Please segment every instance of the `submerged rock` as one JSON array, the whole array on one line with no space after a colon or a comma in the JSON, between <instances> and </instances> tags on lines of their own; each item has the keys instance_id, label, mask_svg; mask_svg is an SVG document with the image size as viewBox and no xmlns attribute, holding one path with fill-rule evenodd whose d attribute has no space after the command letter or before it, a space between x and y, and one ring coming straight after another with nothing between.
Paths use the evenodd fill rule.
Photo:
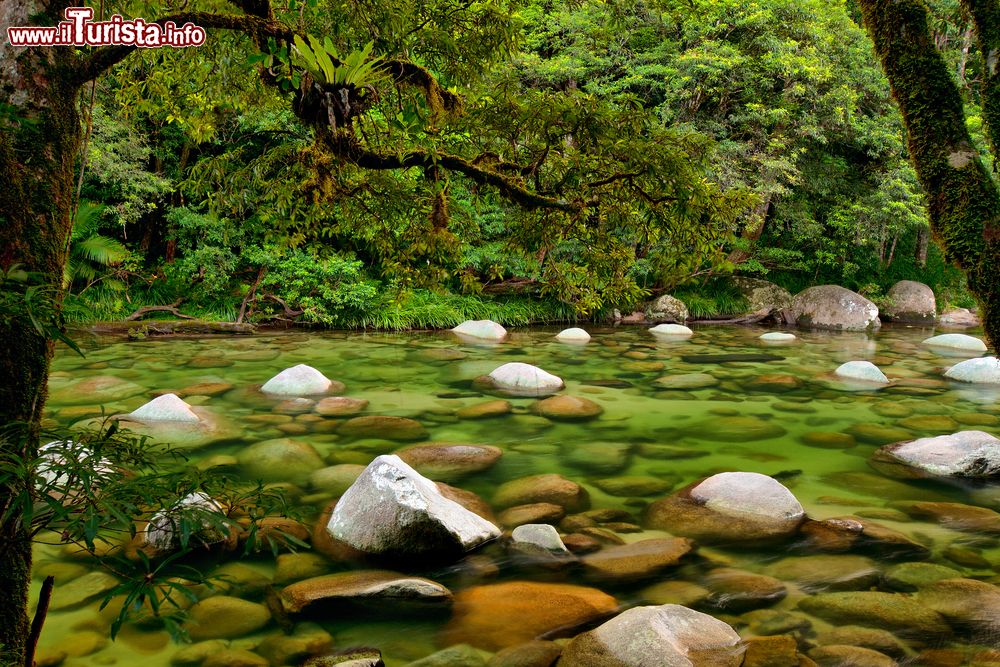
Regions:
<instances>
[{"instance_id":1,"label":"submerged rock","mask_svg":"<svg viewBox=\"0 0 1000 667\"><path fill-rule=\"evenodd\" d=\"M987 582L963 578L955 578L936 581L921 588L917 596L920 603L942 615L954 626L970 630L988 643L996 645L1000 636L1000 587Z\"/></svg>"},{"instance_id":2,"label":"submerged rock","mask_svg":"<svg viewBox=\"0 0 1000 667\"><path fill-rule=\"evenodd\" d=\"M396 455L424 476L437 480L449 481L487 470L495 465L500 459L503 453L500 448L487 445L471 445L435 443L410 446L397 451Z\"/></svg>"},{"instance_id":3,"label":"submerged rock","mask_svg":"<svg viewBox=\"0 0 1000 667\"><path fill-rule=\"evenodd\" d=\"M787 332L768 332L758 336L761 341L772 343L783 342L789 342L797 340L797 335Z\"/></svg>"},{"instance_id":4,"label":"submerged rock","mask_svg":"<svg viewBox=\"0 0 1000 667\"><path fill-rule=\"evenodd\" d=\"M368 406L369 400L346 397L328 397L320 400L314 406L313 411L317 414L323 416L352 416L362 413Z\"/></svg>"},{"instance_id":5,"label":"submerged rock","mask_svg":"<svg viewBox=\"0 0 1000 667\"><path fill-rule=\"evenodd\" d=\"M305 442L288 438L278 438L255 443L239 452L237 459L245 474L251 478L271 482L297 480L303 480L311 474L324 466L323 459L314 447Z\"/></svg>"},{"instance_id":6,"label":"submerged rock","mask_svg":"<svg viewBox=\"0 0 1000 667\"><path fill-rule=\"evenodd\" d=\"M315 368L304 364L299 365L283 370L261 386L261 391L268 394L283 396L306 396L326 393L335 387L334 383Z\"/></svg>"},{"instance_id":7,"label":"submerged rock","mask_svg":"<svg viewBox=\"0 0 1000 667\"><path fill-rule=\"evenodd\" d=\"M693 335L693 331L689 328L685 326L677 324L660 324L649 329L650 332L658 336L685 337L689 337Z\"/></svg>"},{"instance_id":8,"label":"submerged rock","mask_svg":"<svg viewBox=\"0 0 1000 667\"><path fill-rule=\"evenodd\" d=\"M181 499L172 507L153 514L142 532L142 543L157 552L168 552L181 547L182 521L192 522L194 527L188 529L191 546L209 546L227 541L231 536L217 525L225 518L222 507L219 503L203 492L194 492Z\"/></svg>"},{"instance_id":9,"label":"submerged rock","mask_svg":"<svg viewBox=\"0 0 1000 667\"><path fill-rule=\"evenodd\" d=\"M554 337L561 342L584 343L590 341L591 337L589 333L583 329L574 327L563 330Z\"/></svg>"},{"instance_id":10,"label":"submerged rock","mask_svg":"<svg viewBox=\"0 0 1000 667\"><path fill-rule=\"evenodd\" d=\"M924 641L951 635L951 629L940 614L924 606L906 594L865 591L825 593L805 598L799 602L799 608L813 615L838 625L854 624L882 629Z\"/></svg>"},{"instance_id":11,"label":"submerged rock","mask_svg":"<svg viewBox=\"0 0 1000 667\"><path fill-rule=\"evenodd\" d=\"M903 476L930 476L984 478L1000 475L1000 439L986 432L970 430L952 434L918 439L886 446L876 452L873 459L873 465L895 471L902 465L911 474Z\"/></svg>"},{"instance_id":12,"label":"submerged rock","mask_svg":"<svg viewBox=\"0 0 1000 667\"><path fill-rule=\"evenodd\" d=\"M327 529L331 536L364 553L390 557L454 557L499 537L501 532L496 526L444 496L434 483L421 475L397 456L378 456L343 495L332 512Z\"/></svg>"},{"instance_id":13,"label":"submerged rock","mask_svg":"<svg viewBox=\"0 0 1000 667\"><path fill-rule=\"evenodd\" d=\"M786 585L774 577L733 568L724 567L711 570L703 579L702 584L711 592L703 602L725 613L738 613L774 604L785 598L787 594Z\"/></svg>"},{"instance_id":14,"label":"submerged rock","mask_svg":"<svg viewBox=\"0 0 1000 667\"><path fill-rule=\"evenodd\" d=\"M421 423L413 419L401 417L384 415L366 415L352 418L343 423L338 430L338 434L352 438L373 438L397 441L412 441L421 440L428 437L428 432Z\"/></svg>"},{"instance_id":15,"label":"submerged rock","mask_svg":"<svg viewBox=\"0 0 1000 667\"><path fill-rule=\"evenodd\" d=\"M688 427L690 434L698 438L718 442L736 443L777 438L786 435L787 431L773 420L767 420L754 416L721 416L696 422Z\"/></svg>"},{"instance_id":16,"label":"submerged rock","mask_svg":"<svg viewBox=\"0 0 1000 667\"><path fill-rule=\"evenodd\" d=\"M566 395L558 395L541 400L534 404L531 410L540 415L558 421L584 421L596 418L603 413L603 408L598 404L586 398Z\"/></svg>"},{"instance_id":17,"label":"submerged rock","mask_svg":"<svg viewBox=\"0 0 1000 667\"><path fill-rule=\"evenodd\" d=\"M551 631L572 629L586 623L594 621L614 612L618 606L616 599L597 589L574 585L525 581L512 581L469 588L456 594L452 619L443 632L445 643L467 643L486 649L495 650L531 641Z\"/></svg>"},{"instance_id":18,"label":"submerged rock","mask_svg":"<svg viewBox=\"0 0 1000 667\"><path fill-rule=\"evenodd\" d=\"M831 285L809 287L795 296L788 311L791 318L799 327L848 331L864 331L878 328L880 324L878 307L866 298L843 287Z\"/></svg>"},{"instance_id":19,"label":"submerged rock","mask_svg":"<svg viewBox=\"0 0 1000 667\"><path fill-rule=\"evenodd\" d=\"M557 392L565 386L562 379L530 364L518 362L510 362L495 369L486 377L489 383L498 390L514 395L527 396L538 396L551 394Z\"/></svg>"},{"instance_id":20,"label":"submerged rock","mask_svg":"<svg viewBox=\"0 0 1000 667\"><path fill-rule=\"evenodd\" d=\"M383 570L361 570L327 575L306 579L287 586L281 591L280 596L284 609L290 613L323 613L347 604L376 612L380 615L420 614L451 609L452 595L447 588L432 580Z\"/></svg>"},{"instance_id":21,"label":"submerged rock","mask_svg":"<svg viewBox=\"0 0 1000 667\"><path fill-rule=\"evenodd\" d=\"M889 384L889 380L879 368L873 363L866 361L851 361L843 364L834 371L835 376L846 379L876 384Z\"/></svg>"},{"instance_id":22,"label":"submerged rock","mask_svg":"<svg viewBox=\"0 0 1000 667\"><path fill-rule=\"evenodd\" d=\"M557 505L570 512L582 511L590 507L589 493L578 484L557 474L550 473L519 478L500 485L494 494L493 503L496 507L501 508L541 503L549 503Z\"/></svg>"},{"instance_id":23,"label":"submerged rock","mask_svg":"<svg viewBox=\"0 0 1000 667\"><path fill-rule=\"evenodd\" d=\"M791 537L805 518L804 510L792 493L773 478L756 473L731 472L717 474L650 505L646 510L645 522L648 527L665 530L675 534L688 536L709 543L738 543L767 541Z\"/></svg>"},{"instance_id":24,"label":"submerged rock","mask_svg":"<svg viewBox=\"0 0 1000 667\"><path fill-rule=\"evenodd\" d=\"M962 382L986 384L1000 384L1000 360L995 357L982 357L965 360L953 366L945 373L945 377Z\"/></svg>"},{"instance_id":25,"label":"submerged rock","mask_svg":"<svg viewBox=\"0 0 1000 667\"><path fill-rule=\"evenodd\" d=\"M478 339L499 341L506 337L507 333L506 329L499 324L491 320L468 320L456 326L451 331L461 336Z\"/></svg>"},{"instance_id":26,"label":"submerged rock","mask_svg":"<svg viewBox=\"0 0 1000 667\"><path fill-rule=\"evenodd\" d=\"M66 405L78 405L101 404L122 400L144 393L146 389L138 384L112 376L93 376L64 384L54 388L50 393L49 397L53 404Z\"/></svg>"},{"instance_id":27,"label":"submerged rock","mask_svg":"<svg viewBox=\"0 0 1000 667\"><path fill-rule=\"evenodd\" d=\"M686 538L654 538L623 545L607 547L582 558L585 575L590 579L603 582L632 583L656 576L666 569L678 566L683 558L694 549L693 541Z\"/></svg>"},{"instance_id":28,"label":"submerged rock","mask_svg":"<svg viewBox=\"0 0 1000 667\"><path fill-rule=\"evenodd\" d=\"M719 667L737 667L742 663L744 650L739 635L727 624L710 616L679 605L637 607L624 612L595 629L577 636L565 648L559 662L560 667L690 667L696 665Z\"/></svg>"},{"instance_id":29,"label":"submerged rock","mask_svg":"<svg viewBox=\"0 0 1000 667\"><path fill-rule=\"evenodd\" d=\"M889 304L884 310L883 314L888 319L892 321L915 324L934 324L937 315L935 294L930 287L920 282L906 280L902 280L893 285L887 293L887 300Z\"/></svg>"},{"instance_id":30,"label":"submerged rock","mask_svg":"<svg viewBox=\"0 0 1000 667\"><path fill-rule=\"evenodd\" d=\"M197 641L213 639L229 639L243 636L261 629L269 623L271 616L267 608L263 605L233 597L219 595L200 600L187 611L187 616L184 626L192 640Z\"/></svg>"}]
</instances>

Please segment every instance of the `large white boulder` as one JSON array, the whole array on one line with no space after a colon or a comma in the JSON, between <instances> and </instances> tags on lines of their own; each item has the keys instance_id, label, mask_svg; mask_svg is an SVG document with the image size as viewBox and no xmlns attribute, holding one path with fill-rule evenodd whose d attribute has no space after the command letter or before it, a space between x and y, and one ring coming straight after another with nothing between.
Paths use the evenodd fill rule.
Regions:
<instances>
[{"instance_id":1,"label":"large white boulder","mask_svg":"<svg viewBox=\"0 0 1000 667\"><path fill-rule=\"evenodd\" d=\"M51 441L39 447L39 461L35 471L39 479L37 489L56 497L72 497L78 489L73 487L84 484L97 488L117 474L107 458L97 456L91 449L71 440Z\"/></svg>"},{"instance_id":2,"label":"large white boulder","mask_svg":"<svg viewBox=\"0 0 1000 667\"><path fill-rule=\"evenodd\" d=\"M936 302L934 293L930 287L920 282L905 280L901 280L891 287L887 294L887 300L889 304L884 310L883 314L890 320L899 322L917 324L934 324L936 317Z\"/></svg>"},{"instance_id":3,"label":"large white boulder","mask_svg":"<svg viewBox=\"0 0 1000 667\"><path fill-rule=\"evenodd\" d=\"M911 441L893 444L882 448L879 454L935 476L972 477L990 477L1000 475L1000 439L983 431L970 430L947 435L923 438Z\"/></svg>"},{"instance_id":4,"label":"large white boulder","mask_svg":"<svg viewBox=\"0 0 1000 667\"><path fill-rule=\"evenodd\" d=\"M841 378L857 381L879 384L888 384L890 381L876 365L867 361L850 361L841 365L834 371L835 375Z\"/></svg>"},{"instance_id":5,"label":"large white boulder","mask_svg":"<svg viewBox=\"0 0 1000 667\"><path fill-rule=\"evenodd\" d=\"M554 337L561 342L580 343L587 343L591 338L588 332L581 328L574 327L563 330Z\"/></svg>"},{"instance_id":6,"label":"large white boulder","mask_svg":"<svg viewBox=\"0 0 1000 667\"><path fill-rule=\"evenodd\" d=\"M333 382L315 368L304 364L299 365L283 370L265 383L260 389L264 393L283 396L304 396L327 393Z\"/></svg>"},{"instance_id":7,"label":"large white boulder","mask_svg":"<svg viewBox=\"0 0 1000 667\"><path fill-rule=\"evenodd\" d=\"M928 338L922 341L922 345L935 349L946 351L956 351L967 352L973 354L980 354L987 351L987 346L985 342L978 338L964 334L944 334Z\"/></svg>"},{"instance_id":8,"label":"large white boulder","mask_svg":"<svg viewBox=\"0 0 1000 667\"><path fill-rule=\"evenodd\" d=\"M945 374L947 378L963 382L987 384L1000 384L1000 361L995 357L980 357L963 361L951 367Z\"/></svg>"},{"instance_id":9,"label":"large white boulder","mask_svg":"<svg viewBox=\"0 0 1000 667\"><path fill-rule=\"evenodd\" d=\"M660 336L689 337L693 335L693 331L687 326L676 324L660 324L648 330L655 335Z\"/></svg>"},{"instance_id":10,"label":"large white boulder","mask_svg":"<svg viewBox=\"0 0 1000 667\"><path fill-rule=\"evenodd\" d=\"M164 422L169 421L173 422L196 423L200 421L198 415L193 412L191 406L173 393L169 393L157 397L127 415L126 418L132 421L147 422Z\"/></svg>"},{"instance_id":11,"label":"large white boulder","mask_svg":"<svg viewBox=\"0 0 1000 667\"><path fill-rule=\"evenodd\" d=\"M532 365L520 362L511 362L494 369L488 376L497 389L520 395L541 395L553 393L563 388L565 385L562 379L539 368Z\"/></svg>"},{"instance_id":12,"label":"large white boulder","mask_svg":"<svg viewBox=\"0 0 1000 667\"><path fill-rule=\"evenodd\" d=\"M595 629L577 636L566 647L559 661L560 667L695 667L738 667L742 662L745 649L740 637L731 626L709 615L675 604L638 607L623 612Z\"/></svg>"},{"instance_id":13,"label":"large white boulder","mask_svg":"<svg viewBox=\"0 0 1000 667\"><path fill-rule=\"evenodd\" d=\"M500 536L501 532L496 526L442 495L435 483L421 475L395 455L382 455L373 460L336 504L326 528L331 536L358 550L369 554L394 558L418 557L423 558L456 557Z\"/></svg>"},{"instance_id":14,"label":"large white boulder","mask_svg":"<svg viewBox=\"0 0 1000 667\"><path fill-rule=\"evenodd\" d=\"M767 332L758 337L762 342L777 343L789 342L797 340L797 336L789 332Z\"/></svg>"},{"instance_id":15,"label":"large white boulder","mask_svg":"<svg viewBox=\"0 0 1000 667\"><path fill-rule=\"evenodd\" d=\"M737 517L765 518L795 524L799 522L804 515L804 509L794 495L778 481L766 475L750 472L724 472L709 477L690 490L691 499L716 512Z\"/></svg>"},{"instance_id":16,"label":"large white boulder","mask_svg":"<svg viewBox=\"0 0 1000 667\"><path fill-rule=\"evenodd\" d=\"M791 319L798 327L850 331L863 331L880 327L879 311L876 305L861 295L842 287L834 285L823 285L808 288L795 296L788 312Z\"/></svg>"},{"instance_id":17,"label":"large white boulder","mask_svg":"<svg viewBox=\"0 0 1000 667\"><path fill-rule=\"evenodd\" d=\"M451 329L451 331L462 336L487 340L502 340L507 334L506 329L501 325L491 320L468 320Z\"/></svg>"}]
</instances>

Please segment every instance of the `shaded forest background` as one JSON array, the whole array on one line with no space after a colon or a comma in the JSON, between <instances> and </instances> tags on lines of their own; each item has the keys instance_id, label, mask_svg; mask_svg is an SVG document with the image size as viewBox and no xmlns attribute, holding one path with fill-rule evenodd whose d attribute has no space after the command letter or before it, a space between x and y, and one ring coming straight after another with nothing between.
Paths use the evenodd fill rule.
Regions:
<instances>
[{"instance_id":1,"label":"shaded forest background","mask_svg":"<svg viewBox=\"0 0 1000 667\"><path fill-rule=\"evenodd\" d=\"M837 283L878 301L899 278L924 281L938 293L939 306L974 306L959 270L949 267L930 237L920 186L907 159L902 125L853 3L806 0L621 2L532 0L521 2L348 3L343 14L322 13L308 31L328 36L365 110L350 121L352 134L384 152L461 155L503 173L506 169L556 200L566 191L601 188L612 193L583 216L553 216L549 207L520 207L459 173L431 167L363 170L319 149L312 129L293 113L280 86L264 86L258 69L280 80L283 64L303 56L274 47L269 55L244 49L239 37L211 31L207 45L190 50L152 50L133 57L84 90L87 134L67 283L66 315L76 321L123 319L143 307L171 305L188 315L226 321L287 319L336 327L445 327L473 317L513 324L609 315L669 291L687 302L694 316L726 316L746 307L726 275L761 276L794 292L813 284ZM987 157L980 114L981 61L970 22L955 0L931 1L933 35L964 95L969 131ZM351 67L351 57L369 53L406 57L433 72L444 87L465 100L461 113L446 113L429 97L405 95L371 68ZM291 23L309 7L291 0L278 16Z\"/></svg>"}]
</instances>

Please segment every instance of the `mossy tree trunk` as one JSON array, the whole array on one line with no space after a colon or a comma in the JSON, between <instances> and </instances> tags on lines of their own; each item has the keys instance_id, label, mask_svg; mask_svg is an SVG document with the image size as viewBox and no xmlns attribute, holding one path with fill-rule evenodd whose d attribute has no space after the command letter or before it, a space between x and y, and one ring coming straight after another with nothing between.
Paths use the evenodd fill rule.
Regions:
<instances>
[{"instance_id":1,"label":"mossy tree trunk","mask_svg":"<svg viewBox=\"0 0 1000 667\"><path fill-rule=\"evenodd\" d=\"M39 284L48 298L37 302L36 308L57 308L71 227L74 187L74 162L78 154L81 131L76 103L80 84L75 81L69 66L72 48L12 48L3 37L0 47L0 101L7 112L0 119L0 268L6 272L15 267L41 276ZM49 363L54 349L50 338L33 327L25 309L0 318L0 336L4 350L0 357L0 424L5 428L0 438L0 455L31 456L35 451L45 397ZM0 524L0 665L23 665L28 632L28 592L31 575L31 540L16 513ZM55 25L65 5L28 0L1 0L0 5L0 26ZM23 292L15 282L4 284L6 304L16 304ZM0 486L0 508L4 508L20 488Z\"/></svg>"},{"instance_id":2,"label":"mossy tree trunk","mask_svg":"<svg viewBox=\"0 0 1000 667\"><path fill-rule=\"evenodd\" d=\"M934 44L928 26L925 5L918 0L860 0L865 26L871 37L900 109L906 129L909 153L927 198L932 232L948 258L965 271L970 288L979 301L986 334L995 351L1000 349L1000 193L973 145L966 126L962 99L952 75ZM998 0L964 0L967 5L996 6ZM997 29L997 25L982 26L976 19L977 36L982 44L985 28Z\"/></svg>"}]
</instances>

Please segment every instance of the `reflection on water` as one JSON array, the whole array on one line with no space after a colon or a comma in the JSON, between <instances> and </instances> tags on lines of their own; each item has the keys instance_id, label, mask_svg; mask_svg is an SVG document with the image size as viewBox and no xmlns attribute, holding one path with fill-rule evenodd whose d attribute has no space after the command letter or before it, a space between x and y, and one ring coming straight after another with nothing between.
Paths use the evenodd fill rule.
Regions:
<instances>
[{"instance_id":1,"label":"reflection on water","mask_svg":"<svg viewBox=\"0 0 1000 667\"><path fill-rule=\"evenodd\" d=\"M999 490L891 480L879 474L866 462L878 443L973 428L1000 434L1000 390L960 385L943 380L942 371L956 361L919 346L932 331L887 327L876 335L803 333L791 344L766 344L756 339L764 330L723 326L697 329L691 339L658 340L643 329L590 328L593 339L586 345L557 342L554 329L515 330L503 344L473 344L446 334L285 333L252 337L153 340L129 343L91 339L85 360L63 349L54 361L48 416L65 427L100 412L95 399L106 395L105 411L124 414L147 402L155 392L187 389L186 400L225 418L243 431L238 441L188 449L195 462L222 455L236 456L245 471L259 470L239 454L255 442L285 437L311 444L327 464L361 464L406 445L376 438L349 439L337 434L338 418L300 413L253 390L281 369L305 362L347 386L343 395L369 401L365 414L409 417L420 422L433 442L490 444L504 450L498 465L451 482L490 501L499 484L528 475L557 472L587 488L593 508L622 510L618 538L628 543L665 534L655 531L633 532L645 505L704 476L723 471L752 471L775 476L793 491L811 517L821 519L852 514L870 517L932 549L932 560L970 577L996 581L1000 566L997 537L958 532L929 521L916 520L887 505L900 500L937 500L1000 508ZM565 394L589 399L604 409L599 418L580 422L555 421L532 412L533 398L509 398L511 411L483 418L476 406L498 398L473 388L472 380L511 360L532 363L566 380ZM391 667L438 651L445 618L383 620L351 614L317 619L339 646L378 646ZM129 627L118 641L83 657L69 658L72 665L168 665L178 649L161 630ZM497 544L482 551L489 558L422 573L457 592L490 576L506 579L549 579L583 583L576 574L517 570ZM67 643L100 645L109 621L96 603L50 614L41 644L50 651ZM878 391L847 391L827 376L840 363L860 358L875 362L896 384ZM701 554L731 567L770 573L783 551L703 549ZM689 565L638 586L599 585L625 605L651 599L647 585L700 578L697 565ZM314 516L334 496L309 486L308 471L269 471L269 480L295 483ZM84 574L83 566L61 559L58 548L38 547L39 571L62 573L64 581ZM79 393L76 382L108 375L124 382L105 392ZM258 558L244 563L268 581L276 574L272 559ZM232 642L236 648L251 648L278 629L273 626ZM770 608L793 611L805 592L792 584L786 598ZM317 560L314 571L334 571L337 566ZM744 630L736 616L716 613ZM830 626L812 618L815 633Z\"/></svg>"}]
</instances>

